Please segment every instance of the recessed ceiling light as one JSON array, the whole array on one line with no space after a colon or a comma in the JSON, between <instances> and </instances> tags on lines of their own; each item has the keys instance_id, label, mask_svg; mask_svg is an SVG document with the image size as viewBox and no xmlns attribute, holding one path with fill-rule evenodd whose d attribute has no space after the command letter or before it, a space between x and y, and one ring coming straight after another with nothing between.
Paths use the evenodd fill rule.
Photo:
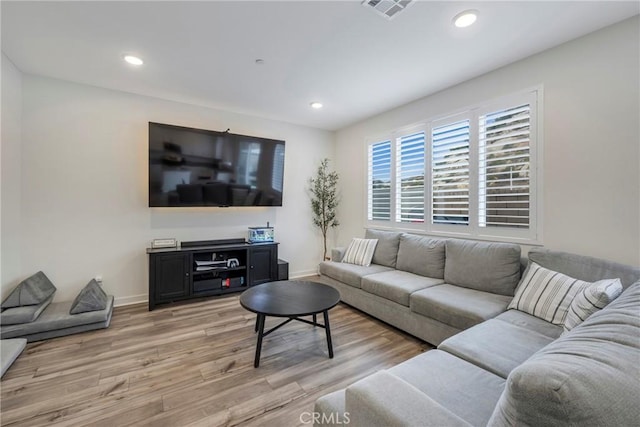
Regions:
<instances>
[{"instance_id":1,"label":"recessed ceiling light","mask_svg":"<svg viewBox=\"0 0 640 427\"><path fill-rule=\"evenodd\" d=\"M143 60L135 56L131 55L125 55L124 58L125 61L130 64L138 66L142 65L144 63Z\"/></svg>"},{"instance_id":2,"label":"recessed ceiling light","mask_svg":"<svg viewBox=\"0 0 640 427\"><path fill-rule=\"evenodd\" d=\"M459 28L467 27L475 23L477 19L478 11L474 10L466 10L456 15L453 19L454 25Z\"/></svg>"},{"instance_id":3,"label":"recessed ceiling light","mask_svg":"<svg viewBox=\"0 0 640 427\"><path fill-rule=\"evenodd\" d=\"M323 104L319 102L311 102L310 105L312 108L317 109L321 109L323 106Z\"/></svg>"},{"instance_id":4,"label":"recessed ceiling light","mask_svg":"<svg viewBox=\"0 0 640 427\"><path fill-rule=\"evenodd\" d=\"M265 61L262 59L259 58L255 60L255 64L259 65L263 65Z\"/></svg>"}]
</instances>

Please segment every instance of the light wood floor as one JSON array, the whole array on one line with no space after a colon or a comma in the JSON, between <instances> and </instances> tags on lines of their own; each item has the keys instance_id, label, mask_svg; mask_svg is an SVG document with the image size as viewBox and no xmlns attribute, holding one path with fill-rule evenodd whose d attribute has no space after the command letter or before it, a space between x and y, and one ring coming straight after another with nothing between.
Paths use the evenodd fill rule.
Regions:
<instances>
[{"instance_id":1,"label":"light wood floor","mask_svg":"<svg viewBox=\"0 0 640 427\"><path fill-rule=\"evenodd\" d=\"M300 413L312 410L314 401L320 396L341 388L378 370L388 368L432 347L341 303L330 312L335 358L328 359L324 329L293 321L264 339L260 368L253 369L256 336L253 331L256 316L239 307L238 295L163 307L149 313L145 305L115 308L111 328L29 344L1 382L1 425L124 426L128 425L179 426L209 426L236 425L259 426L301 426ZM267 328L276 324L279 319L267 318Z\"/></svg>"}]
</instances>

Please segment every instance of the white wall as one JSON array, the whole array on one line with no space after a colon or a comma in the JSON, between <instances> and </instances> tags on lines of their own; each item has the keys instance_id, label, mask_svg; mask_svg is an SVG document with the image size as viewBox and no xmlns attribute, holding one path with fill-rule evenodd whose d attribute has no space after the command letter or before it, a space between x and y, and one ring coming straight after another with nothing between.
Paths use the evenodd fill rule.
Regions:
<instances>
[{"instance_id":1,"label":"white wall","mask_svg":"<svg viewBox=\"0 0 640 427\"><path fill-rule=\"evenodd\" d=\"M22 98L22 80L21 73L3 53L1 59L1 107L0 180L1 184L0 211L0 281L1 285L0 300L16 285L21 275L20 249L21 237L20 215L21 209L20 184L21 166L21 120Z\"/></svg>"},{"instance_id":2,"label":"white wall","mask_svg":"<svg viewBox=\"0 0 640 427\"><path fill-rule=\"evenodd\" d=\"M86 282L98 274L103 275L105 289L117 297L117 304L146 300L148 289L148 264L145 249L153 238L174 237L181 241L237 237L246 237L247 226L264 225L269 221L275 227L280 257L290 261L290 276L314 273L321 256L321 237L311 224L309 202L305 190L308 178L323 157L333 157L333 133L254 117L38 77L23 75L22 183L22 217L21 274L25 276L42 269L58 288L56 301L72 299ZM148 121L217 130L230 128L232 132L286 140L285 175L283 208L148 208Z\"/></svg>"},{"instance_id":3,"label":"white wall","mask_svg":"<svg viewBox=\"0 0 640 427\"><path fill-rule=\"evenodd\" d=\"M342 204L340 210L341 227L337 239L338 244L346 244L352 236L362 236L365 223L364 201L366 164L364 142L366 138L540 84L544 85L543 242L545 247L599 257L633 265L640 265L640 145L639 120L640 114L639 21L638 16L528 58L433 95L421 99L339 131L336 136L336 168L342 177Z\"/></svg>"}]
</instances>

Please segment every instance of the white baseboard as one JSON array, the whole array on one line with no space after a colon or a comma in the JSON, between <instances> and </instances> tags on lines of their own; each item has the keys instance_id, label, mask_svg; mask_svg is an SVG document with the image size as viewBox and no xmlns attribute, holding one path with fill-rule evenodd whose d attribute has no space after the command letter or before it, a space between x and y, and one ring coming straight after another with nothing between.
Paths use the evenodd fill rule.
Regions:
<instances>
[{"instance_id":1,"label":"white baseboard","mask_svg":"<svg viewBox=\"0 0 640 427\"><path fill-rule=\"evenodd\" d=\"M294 279L311 276L315 276L319 274L318 273L317 269L313 269L315 270L306 270L294 272L292 272L289 276L290 279Z\"/></svg>"},{"instance_id":2,"label":"white baseboard","mask_svg":"<svg viewBox=\"0 0 640 427\"><path fill-rule=\"evenodd\" d=\"M130 305L135 304L144 303L148 303L148 294L142 294L138 295L123 297L116 297L114 300L114 306L117 307Z\"/></svg>"}]
</instances>

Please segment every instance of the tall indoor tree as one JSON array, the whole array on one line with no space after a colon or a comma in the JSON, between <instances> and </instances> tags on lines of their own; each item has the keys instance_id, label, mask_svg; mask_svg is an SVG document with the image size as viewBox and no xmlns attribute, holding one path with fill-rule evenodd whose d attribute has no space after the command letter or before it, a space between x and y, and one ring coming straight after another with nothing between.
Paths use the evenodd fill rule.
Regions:
<instances>
[{"instance_id":1,"label":"tall indoor tree","mask_svg":"<svg viewBox=\"0 0 640 427\"><path fill-rule=\"evenodd\" d=\"M327 233L329 229L339 225L336 214L338 202L338 189L337 187L339 176L337 172L329 170L329 159L325 158L321 162L316 172L316 176L309 179L309 187L313 217L313 224L321 230L323 237L323 260L327 260Z\"/></svg>"}]
</instances>

